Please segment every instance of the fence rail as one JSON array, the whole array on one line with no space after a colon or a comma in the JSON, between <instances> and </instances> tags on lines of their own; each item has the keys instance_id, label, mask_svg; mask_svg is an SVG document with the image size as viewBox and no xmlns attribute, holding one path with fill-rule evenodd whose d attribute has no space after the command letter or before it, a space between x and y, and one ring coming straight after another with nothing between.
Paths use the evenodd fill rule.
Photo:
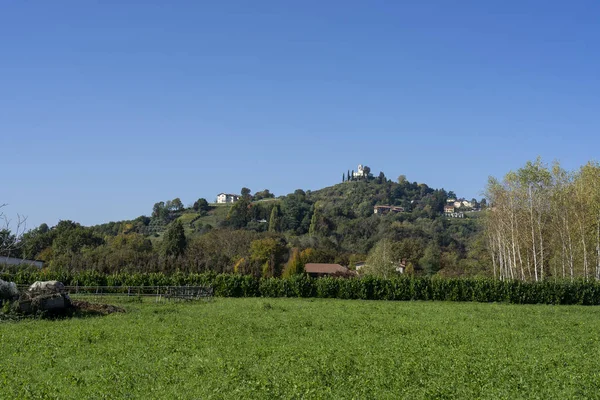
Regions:
<instances>
[{"instance_id":1,"label":"fence rail","mask_svg":"<svg viewBox=\"0 0 600 400\"><path fill-rule=\"evenodd\" d=\"M213 298L214 294L213 288L209 286L81 286L77 285L75 286L65 286L65 290L71 295L110 296L125 296L148 297L155 297L158 301L163 299L168 300L198 300L202 299L209 300ZM17 285L20 292L28 289L30 285Z\"/></svg>"}]
</instances>

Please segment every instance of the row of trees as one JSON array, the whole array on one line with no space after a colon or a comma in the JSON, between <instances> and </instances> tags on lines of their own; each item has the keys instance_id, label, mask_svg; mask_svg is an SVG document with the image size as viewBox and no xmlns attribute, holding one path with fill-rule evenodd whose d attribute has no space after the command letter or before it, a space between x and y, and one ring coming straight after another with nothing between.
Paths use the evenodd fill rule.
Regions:
<instances>
[{"instance_id":1,"label":"row of trees","mask_svg":"<svg viewBox=\"0 0 600 400\"><path fill-rule=\"evenodd\" d=\"M485 230L492 261L494 275L501 279L540 280L551 278L567 278L600 279L600 164L591 162L574 171L568 171L562 168L558 162L549 167L539 158L514 172L509 172L502 181L490 177L486 193L492 207L486 216Z\"/></svg>"}]
</instances>

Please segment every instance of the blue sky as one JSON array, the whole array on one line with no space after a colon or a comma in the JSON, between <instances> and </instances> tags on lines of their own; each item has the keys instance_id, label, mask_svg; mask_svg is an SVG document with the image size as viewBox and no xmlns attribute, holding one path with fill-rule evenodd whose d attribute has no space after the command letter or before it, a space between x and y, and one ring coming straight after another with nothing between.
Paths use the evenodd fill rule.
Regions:
<instances>
[{"instance_id":1,"label":"blue sky","mask_svg":"<svg viewBox=\"0 0 600 400\"><path fill-rule=\"evenodd\" d=\"M549 162L557 158L570 170L596 158L600 140L600 4L595 1L560 2L550 1L362 1L216 1L54 1L40 2L5 0L0 3L0 156L3 178L0 187L0 203L8 203L7 213L28 215L30 227L69 218L87 225L150 214L154 202L180 197L186 205L203 196L211 202L219 192L238 192L243 185L255 191L267 188L278 195L301 189L317 189L340 182L342 173L363 163L393 179L402 174L415 181L457 192L459 196L479 198L489 175L499 177L539 155Z\"/></svg>"}]
</instances>

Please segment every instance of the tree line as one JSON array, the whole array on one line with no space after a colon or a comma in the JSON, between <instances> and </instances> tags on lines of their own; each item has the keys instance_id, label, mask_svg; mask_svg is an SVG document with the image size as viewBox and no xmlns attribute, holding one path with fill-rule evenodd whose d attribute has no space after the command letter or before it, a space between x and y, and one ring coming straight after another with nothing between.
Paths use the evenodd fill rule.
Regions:
<instances>
[{"instance_id":1,"label":"tree line","mask_svg":"<svg viewBox=\"0 0 600 400\"><path fill-rule=\"evenodd\" d=\"M485 233L491 257L493 273L497 278L541 281L548 279L600 279L600 164L590 162L574 171L567 171L556 162L549 167L539 158L516 171L511 171L501 180L490 178L487 188L487 197L491 205L485 219Z\"/></svg>"}]
</instances>

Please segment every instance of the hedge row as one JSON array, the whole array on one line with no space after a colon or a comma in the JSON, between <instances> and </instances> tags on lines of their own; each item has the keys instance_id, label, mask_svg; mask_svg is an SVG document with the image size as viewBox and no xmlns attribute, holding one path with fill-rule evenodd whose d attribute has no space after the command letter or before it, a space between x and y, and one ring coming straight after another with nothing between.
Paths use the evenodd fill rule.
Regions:
<instances>
[{"instance_id":1,"label":"hedge row","mask_svg":"<svg viewBox=\"0 0 600 400\"><path fill-rule=\"evenodd\" d=\"M355 279L329 278L311 278L305 275L298 275L287 279L277 278L258 278L246 275L218 274L211 273L201 274L188 274L178 273L167 275L160 273L118 274L106 275L92 271L71 274L58 272L32 271L20 271L16 274L0 273L0 279L21 284L29 284L38 280L59 280L67 285L94 286L165 286L206 285L212 287L216 296L227 297L307 297L376 300L427 300L450 301L503 302L518 304L563 304L600 305L600 283L589 281L549 281L539 282L505 281L489 279L450 279L419 277L402 277L394 279L381 279L370 277Z\"/></svg>"}]
</instances>

